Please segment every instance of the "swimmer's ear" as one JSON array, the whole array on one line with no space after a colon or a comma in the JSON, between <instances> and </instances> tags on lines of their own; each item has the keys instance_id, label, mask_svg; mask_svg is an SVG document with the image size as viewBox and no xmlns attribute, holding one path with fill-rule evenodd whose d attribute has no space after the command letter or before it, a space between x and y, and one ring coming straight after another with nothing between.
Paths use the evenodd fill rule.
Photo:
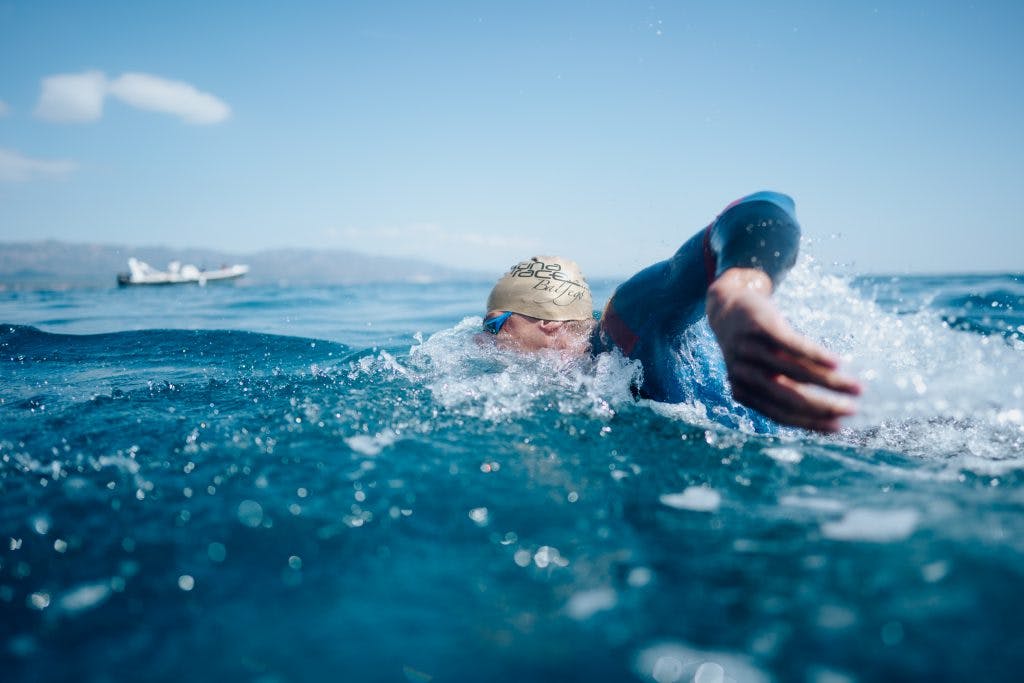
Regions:
<instances>
[{"instance_id":1,"label":"swimmer's ear","mask_svg":"<svg viewBox=\"0 0 1024 683\"><path fill-rule=\"evenodd\" d=\"M556 334L562 329L562 321L556 321L546 320L540 319L540 328L545 335L551 336Z\"/></svg>"}]
</instances>

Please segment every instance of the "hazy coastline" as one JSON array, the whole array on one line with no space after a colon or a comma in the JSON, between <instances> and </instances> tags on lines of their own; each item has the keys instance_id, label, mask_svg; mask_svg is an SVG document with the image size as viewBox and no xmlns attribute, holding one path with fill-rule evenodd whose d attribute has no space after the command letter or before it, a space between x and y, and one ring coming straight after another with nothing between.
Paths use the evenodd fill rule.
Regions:
<instances>
[{"instance_id":1,"label":"hazy coastline","mask_svg":"<svg viewBox=\"0 0 1024 683\"><path fill-rule=\"evenodd\" d=\"M251 269L247 276L238 281L238 285L279 283L290 285L323 285L385 282L426 283L434 282L487 280L494 275L477 271L456 269L422 260L370 255L348 250L297 248L263 250L246 254L208 249L65 242L53 239L27 242L0 242L0 290L98 288L116 286L115 274L127 270L127 259L133 256L163 270L171 260L194 264L202 268L216 268L224 264L248 264Z\"/></svg>"}]
</instances>

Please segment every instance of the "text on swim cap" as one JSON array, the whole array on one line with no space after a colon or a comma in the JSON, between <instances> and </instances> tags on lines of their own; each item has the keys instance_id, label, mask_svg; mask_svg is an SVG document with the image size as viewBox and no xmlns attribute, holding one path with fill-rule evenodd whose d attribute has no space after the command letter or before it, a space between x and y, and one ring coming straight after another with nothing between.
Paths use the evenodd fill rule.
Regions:
<instances>
[{"instance_id":1,"label":"text on swim cap","mask_svg":"<svg viewBox=\"0 0 1024 683\"><path fill-rule=\"evenodd\" d=\"M543 299L534 299L535 304L547 301L556 306L570 306L583 299L586 288L570 281L554 282L555 278L539 280L532 288L533 290L546 293L547 297Z\"/></svg>"},{"instance_id":2,"label":"text on swim cap","mask_svg":"<svg viewBox=\"0 0 1024 683\"><path fill-rule=\"evenodd\" d=\"M562 271L562 265L555 263L546 263L536 260L525 262L514 265L509 272L512 277L521 277L526 278L530 277L548 280L553 280L570 283L579 287L587 288L586 284L574 280L568 275Z\"/></svg>"}]
</instances>

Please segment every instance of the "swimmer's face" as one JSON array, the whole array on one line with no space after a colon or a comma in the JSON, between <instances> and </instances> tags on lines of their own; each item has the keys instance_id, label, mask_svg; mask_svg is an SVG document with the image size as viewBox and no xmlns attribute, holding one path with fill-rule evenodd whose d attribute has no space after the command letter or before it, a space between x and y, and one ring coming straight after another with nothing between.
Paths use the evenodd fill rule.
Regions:
<instances>
[{"instance_id":1,"label":"swimmer's face","mask_svg":"<svg viewBox=\"0 0 1024 683\"><path fill-rule=\"evenodd\" d=\"M588 352L590 321L550 321L514 313L502 325L497 335L486 333L481 334L481 339L492 338L498 348L530 353L548 349L561 351L570 355L582 355ZM483 319L487 320L500 316L503 311L489 311Z\"/></svg>"}]
</instances>

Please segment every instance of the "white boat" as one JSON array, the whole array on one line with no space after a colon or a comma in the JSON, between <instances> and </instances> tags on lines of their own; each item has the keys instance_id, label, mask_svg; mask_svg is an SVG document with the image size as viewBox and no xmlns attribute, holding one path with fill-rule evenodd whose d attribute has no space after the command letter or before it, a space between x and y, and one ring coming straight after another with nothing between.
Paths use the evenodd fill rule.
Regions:
<instances>
[{"instance_id":1,"label":"white boat","mask_svg":"<svg viewBox=\"0 0 1024 683\"><path fill-rule=\"evenodd\" d=\"M166 271L162 271L140 260L133 257L128 259L129 273L118 273L117 279L119 286L140 285L198 284L203 287L207 282L235 279L243 276L250 270L248 265L236 265L226 266L213 270L205 270L190 264L182 264L178 261L171 262Z\"/></svg>"}]
</instances>

